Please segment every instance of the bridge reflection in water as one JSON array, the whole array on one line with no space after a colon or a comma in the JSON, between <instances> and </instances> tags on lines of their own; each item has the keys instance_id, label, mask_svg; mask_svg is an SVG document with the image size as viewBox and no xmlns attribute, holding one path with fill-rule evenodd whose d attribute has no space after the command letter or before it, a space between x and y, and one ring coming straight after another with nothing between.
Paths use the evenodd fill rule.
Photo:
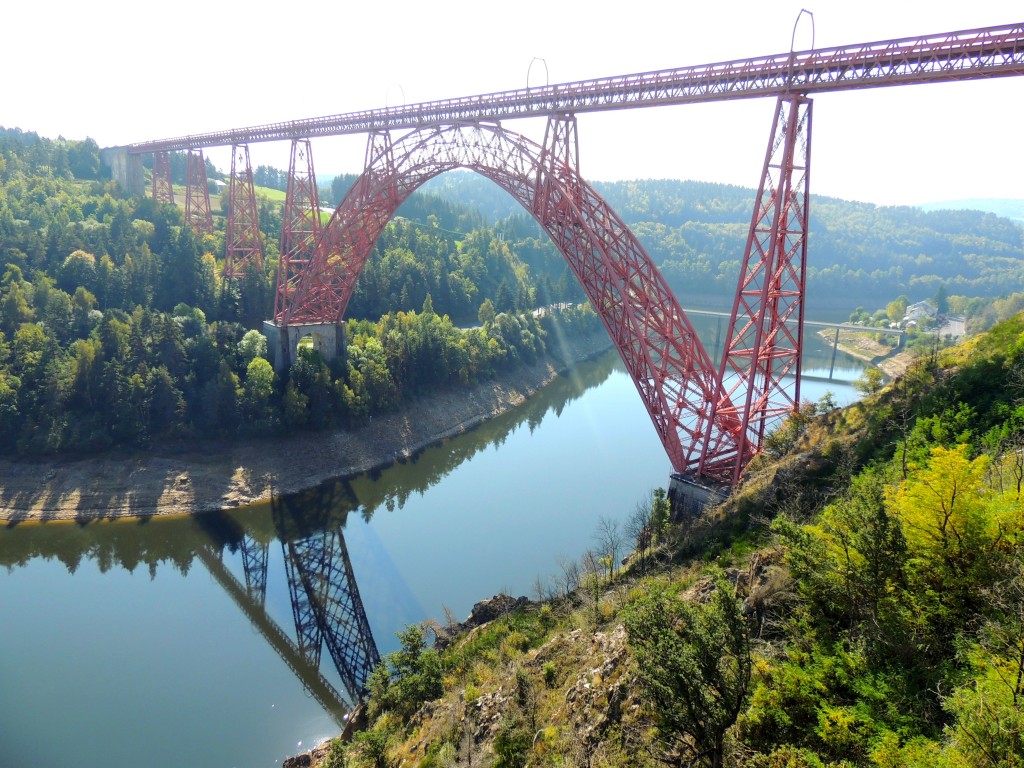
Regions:
<instances>
[{"instance_id":1,"label":"bridge reflection in water","mask_svg":"<svg viewBox=\"0 0 1024 768\"><path fill-rule=\"evenodd\" d=\"M341 725L350 707L363 696L368 676L381 659L359 591L343 532L350 513L357 511L367 520L378 510L401 508L411 494L422 494L480 451L499 445L521 425L534 430L549 410L557 414L588 390L606 381L616 367L615 356L605 354L581 367L574 366L545 389L545 397L537 397L445 445L443 449L422 451L409 462L390 467L392 482L378 482L379 474L326 484L307 492L273 499L268 508L264 506L238 512L207 514L193 518L209 542L195 547L196 556L315 699ZM271 546L275 540L280 542L296 639L268 614L265 606ZM320 670L322 651L325 646L348 696L341 695ZM235 576L223 561L225 552L241 555L242 578Z\"/></svg>"},{"instance_id":2,"label":"bridge reflection in water","mask_svg":"<svg viewBox=\"0 0 1024 768\"><path fill-rule=\"evenodd\" d=\"M77 524L15 524L0 529L0 567L11 573L49 559L62 563L69 576L123 570L131 574L147 573L152 581L167 567L187 577L197 560L225 594L324 711L339 724L364 691L368 675L380 658L366 608L386 651L393 640L392 631L427 616L374 536L367 538L365 522L381 511L404 507L411 497L420 497L476 455L501 446L516 431L537 429L547 414L558 414L589 390L607 381L619 364L613 352L571 370L521 406L441 445L433 447L387 469L243 509L221 511L187 518L141 519ZM129 634L146 622L130 605L114 606L114 618ZM34 605L37 611L65 611L59 596L40 586ZM162 578L161 589L183 590L186 601L207 594L193 584ZM62 631L72 635L90 631L69 615ZM7 614L13 625L31 625L32 613ZM359 524L351 534L351 553L344 533L353 513ZM362 596L356 581L361 574L364 581ZM106 592L98 591L95 599L101 603ZM239 654L253 654L250 647L239 649ZM116 664L103 675L118 674ZM331 660L323 667L324 648ZM96 583L102 591L111 579ZM196 657L197 668L208 662Z\"/></svg>"},{"instance_id":3,"label":"bridge reflection in water","mask_svg":"<svg viewBox=\"0 0 1024 768\"><path fill-rule=\"evenodd\" d=\"M341 725L350 707L364 696L368 676L381 659L365 612L342 531L352 502L344 484L335 483L298 496L274 498L270 506L274 537L280 541L295 630L294 639L267 613L266 602L270 540L265 531L247 530L237 518L222 514L204 515L195 520L209 535L210 543L195 548L194 554L316 700ZM322 651L325 645L348 696L343 696L320 671ZM224 551L241 552L244 578L237 578L224 563Z\"/></svg>"}]
</instances>

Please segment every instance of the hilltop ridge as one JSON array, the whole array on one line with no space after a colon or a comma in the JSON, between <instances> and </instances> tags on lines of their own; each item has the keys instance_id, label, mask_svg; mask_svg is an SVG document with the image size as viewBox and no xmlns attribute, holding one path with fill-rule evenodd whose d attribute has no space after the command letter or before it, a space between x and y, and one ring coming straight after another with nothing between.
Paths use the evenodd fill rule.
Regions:
<instances>
[{"instance_id":1,"label":"hilltop ridge","mask_svg":"<svg viewBox=\"0 0 1024 768\"><path fill-rule=\"evenodd\" d=\"M925 203L916 206L926 211L957 210L972 210L985 212L1009 219L1019 225L1024 226L1024 199L990 198L969 198Z\"/></svg>"}]
</instances>

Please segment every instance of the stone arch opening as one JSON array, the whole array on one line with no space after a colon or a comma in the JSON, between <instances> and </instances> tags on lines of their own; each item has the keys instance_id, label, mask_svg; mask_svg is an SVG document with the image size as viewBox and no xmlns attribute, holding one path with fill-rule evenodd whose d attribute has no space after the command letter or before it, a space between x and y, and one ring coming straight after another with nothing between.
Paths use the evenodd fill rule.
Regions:
<instances>
[{"instance_id":1,"label":"stone arch opening","mask_svg":"<svg viewBox=\"0 0 1024 768\"><path fill-rule=\"evenodd\" d=\"M281 371L296 360L299 348L305 339L311 339L312 347L327 361L334 359L344 350L345 338L345 326L343 322L333 323L298 323L284 327L268 320L263 327L263 332L268 341L268 348L273 351L274 358L273 362L275 370Z\"/></svg>"}]
</instances>

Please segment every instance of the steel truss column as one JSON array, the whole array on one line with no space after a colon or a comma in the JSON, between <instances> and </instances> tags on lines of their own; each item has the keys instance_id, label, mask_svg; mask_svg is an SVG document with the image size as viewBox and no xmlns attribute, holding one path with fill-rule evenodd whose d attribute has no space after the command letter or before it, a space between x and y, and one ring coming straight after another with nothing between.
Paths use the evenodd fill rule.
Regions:
<instances>
[{"instance_id":1,"label":"steel truss column","mask_svg":"<svg viewBox=\"0 0 1024 768\"><path fill-rule=\"evenodd\" d=\"M267 582L268 552L269 548L267 544L262 544L247 535L242 538L241 547L246 588L249 597L261 606L265 605Z\"/></svg>"},{"instance_id":2,"label":"steel truss column","mask_svg":"<svg viewBox=\"0 0 1024 768\"><path fill-rule=\"evenodd\" d=\"M574 114L557 114L549 117L546 126L542 152L537 171L536 191L534 196L535 214L543 216L551 216L564 219L568 212L564 209L571 204L579 208L582 198L582 190L578 182L581 177L579 173L579 150L577 124ZM553 186L560 185L565 190L565 194L559 196L559 204L563 207L562 211L548 210Z\"/></svg>"},{"instance_id":3,"label":"steel truss column","mask_svg":"<svg viewBox=\"0 0 1024 768\"><path fill-rule=\"evenodd\" d=\"M701 473L737 482L748 461L761 450L767 429L799 407L807 244L812 101L800 93L779 97L743 260L723 357L719 369L720 395L713 404L712 417L736 415L742 426L735 452L722 450L709 435L701 461Z\"/></svg>"},{"instance_id":4,"label":"steel truss column","mask_svg":"<svg viewBox=\"0 0 1024 768\"><path fill-rule=\"evenodd\" d=\"M158 151L153 153L152 198L157 202L174 205L174 197L169 157L169 153L165 151Z\"/></svg>"},{"instance_id":5,"label":"steel truss column","mask_svg":"<svg viewBox=\"0 0 1024 768\"><path fill-rule=\"evenodd\" d=\"M232 147L231 175L229 182L229 206L226 229L224 278L239 278L252 269L259 271L263 269L263 252L262 237L259 230L258 212L247 144L237 144Z\"/></svg>"},{"instance_id":6,"label":"steel truss column","mask_svg":"<svg viewBox=\"0 0 1024 768\"><path fill-rule=\"evenodd\" d=\"M390 131L384 131L373 131L368 134L367 145L364 160L364 170L379 179L394 179L394 149Z\"/></svg>"},{"instance_id":7,"label":"steel truss column","mask_svg":"<svg viewBox=\"0 0 1024 768\"><path fill-rule=\"evenodd\" d=\"M327 531L287 545L286 560L289 564L289 584L293 597L293 609L300 647L319 658L322 638L348 691L356 699L364 693L369 675L381 660L362 603L343 536L340 531ZM301 583L302 590L291 587Z\"/></svg>"},{"instance_id":8,"label":"steel truss column","mask_svg":"<svg viewBox=\"0 0 1024 768\"><path fill-rule=\"evenodd\" d=\"M365 156L364 173L355 184L360 185L359 193L364 201L364 215L360 226L346 235L346 239L355 241L356 252L369 254L380 232L394 214L396 201L404 201L406 195L399 190L399 176L396 171L396 161L392 137L389 131L376 131L369 134Z\"/></svg>"},{"instance_id":9,"label":"steel truss column","mask_svg":"<svg viewBox=\"0 0 1024 768\"><path fill-rule=\"evenodd\" d=\"M381 231L404 198L399 188L399 175L396 170L394 150L391 135L385 130L368 134L364 171L345 197L345 203L358 202L359 218L346 226L325 229L319 239L309 267L296 276L294 284L289 286L286 306L275 314L275 321L282 327L292 321L329 323L341 321L362 267L363 256L368 256ZM303 313L299 318L294 317L295 304L297 300L302 302ZM322 268L325 263L332 265L327 271ZM336 210L332 222L338 217Z\"/></svg>"},{"instance_id":10,"label":"steel truss column","mask_svg":"<svg viewBox=\"0 0 1024 768\"><path fill-rule=\"evenodd\" d=\"M308 139L292 139L285 204L284 209L274 317L279 320L283 316L300 273L313 256L321 225L317 186L310 143Z\"/></svg>"},{"instance_id":11,"label":"steel truss column","mask_svg":"<svg viewBox=\"0 0 1024 768\"><path fill-rule=\"evenodd\" d=\"M185 222L196 234L209 234L213 232L213 225L205 161L202 149L188 149L187 162L187 182L186 189Z\"/></svg>"}]
</instances>

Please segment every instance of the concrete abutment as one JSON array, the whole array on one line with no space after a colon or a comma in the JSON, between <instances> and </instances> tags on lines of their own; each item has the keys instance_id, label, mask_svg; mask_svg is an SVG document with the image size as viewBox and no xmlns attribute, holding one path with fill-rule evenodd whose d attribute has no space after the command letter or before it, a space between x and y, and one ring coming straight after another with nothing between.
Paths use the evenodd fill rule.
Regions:
<instances>
[{"instance_id":1,"label":"concrete abutment","mask_svg":"<svg viewBox=\"0 0 1024 768\"><path fill-rule=\"evenodd\" d=\"M723 502L729 497L730 488L712 485L703 480L699 480L693 476L677 473L673 473L670 478L668 494L672 512L672 519L680 521L691 521L701 516L708 507L712 507Z\"/></svg>"},{"instance_id":2,"label":"concrete abutment","mask_svg":"<svg viewBox=\"0 0 1024 768\"><path fill-rule=\"evenodd\" d=\"M129 154L125 147L111 147L100 150L100 157L102 162L111 169L112 178L116 181L125 193L131 196L143 196L145 187L143 167L141 155L135 154Z\"/></svg>"}]
</instances>

